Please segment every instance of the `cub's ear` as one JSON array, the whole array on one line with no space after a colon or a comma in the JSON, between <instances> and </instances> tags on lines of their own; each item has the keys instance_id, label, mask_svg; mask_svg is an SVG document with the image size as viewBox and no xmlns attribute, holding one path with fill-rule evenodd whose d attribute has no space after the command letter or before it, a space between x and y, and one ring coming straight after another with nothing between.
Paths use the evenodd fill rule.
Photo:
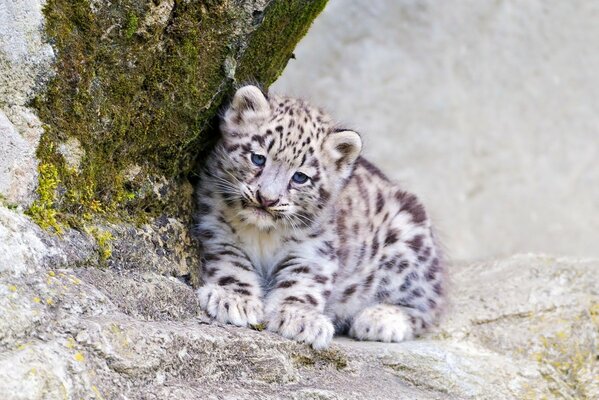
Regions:
<instances>
[{"instance_id":1,"label":"cub's ear","mask_svg":"<svg viewBox=\"0 0 599 400\"><path fill-rule=\"evenodd\" d=\"M258 87L251 85L244 86L237 90L231 104L231 109L240 114L244 114L246 112L254 112L258 114L271 111L268 101L262 91Z\"/></svg>"},{"instance_id":2,"label":"cub's ear","mask_svg":"<svg viewBox=\"0 0 599 400\"><path fill-rule=\"evenodd\" d=\"M337 130L330 133L326 138L324 144L324 148L335 163L338 171L353 164L360 154L362 147L362 141L359 134L350 130Z\"/></svg>"}]
</instances>

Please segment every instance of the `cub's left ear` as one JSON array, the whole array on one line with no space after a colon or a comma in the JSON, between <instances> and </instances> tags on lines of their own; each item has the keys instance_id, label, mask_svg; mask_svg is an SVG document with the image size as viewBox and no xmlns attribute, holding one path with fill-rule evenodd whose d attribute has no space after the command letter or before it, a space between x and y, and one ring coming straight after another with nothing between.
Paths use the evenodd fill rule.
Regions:
<instances>
[{"instance_id":1,"label":"cub's left ear","mask_svg":"<svg viewBox=\"0 0 599 400\"><path fill-rule=\"evenodd\" d=\"M324 147L328 154L334 161L338 170L351 165L354 163L360 154L362 147L362 141L359 134L350 130L340 130L329 133L324 142Z\"/></svg>"},{"instance_id":2,"label":"cub's left ear","mask_svg":"<svg viewBox=\"0 0 599 400\"><path fill-rule=\"evenodd\" d=\"M271 111L265 95L258 87L251 85L247 85L237 90L231 104L231 108L238 113L242 114L247 111L259 113Z\"/></svg>"}]
</instances>

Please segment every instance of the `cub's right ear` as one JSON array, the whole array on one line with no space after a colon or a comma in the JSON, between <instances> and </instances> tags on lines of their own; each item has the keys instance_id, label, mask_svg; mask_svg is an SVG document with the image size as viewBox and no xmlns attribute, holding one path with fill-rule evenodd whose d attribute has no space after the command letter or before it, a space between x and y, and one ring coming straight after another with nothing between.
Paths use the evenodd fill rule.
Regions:
<instances>
[{"instance_id":1,"label":"cub's right ear","mask_svg":"<svg viewBox=\"0 0 599 400\"><path fill-rule=\"evenodd\" d=\"M261 90L257 87L252 85L244 86L237 90L231 103L230 107L225 114L225 123L238 125L243 121L250 122L253 120L266 118L270 112L270 107L267 99Z\"/></svg>"}]
</instances>

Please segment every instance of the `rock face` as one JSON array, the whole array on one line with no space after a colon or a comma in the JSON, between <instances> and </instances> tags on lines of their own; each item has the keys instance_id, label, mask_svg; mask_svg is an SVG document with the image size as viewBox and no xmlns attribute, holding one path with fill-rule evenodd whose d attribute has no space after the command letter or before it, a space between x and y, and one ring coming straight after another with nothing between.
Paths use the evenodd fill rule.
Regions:
<instances>
[{"instance_id":1,"label":"rock face","mask_svg":"<svg viewBox=\"0 0 599 400\"><path fill-rule=\"evenodd\" d=\"M192 169L200 153L214 138L213 119L235 84L253 79L266 87L282 72L297 42L306 32L312 20L323 8L327 0L309 1L304 0L280 1L253 0L230 2L167 0L146 1L138 0L111 1L29 0L0 4L0 191L3 203L28 208L29 214L41 225L60 230L62 225L81 227L82 223L98 217L139 221L164 215L179 216L190 212L179 208L181 198L187 196L185 177Z\"/></svg>"},{"instance_id":2,"label":"rock face","mask_svg":"<svg viewBox=\"0 0 599 400\"><path fill-rule=\"evenodd\" d=\"M599 166L596 162L599 132L599 26L596 22L599 3L588 0L542 0L463 1L409 0L344 1L331 1L295 52L296 56L272 89L313 99L346 124L363 134L366 155L388 174L419 195L432 214L444 242L455 259L476 260L530 251L599 258Z\"/></svg>"},{"instance_id":3,"label":"rock face","mask_svg":"<svg viewBox=\"0 0 599 400\"><path fill-rule=\"evenodd\" d=\"M0 208L1 233L0 250L0 332L0 391L5 399L53 399L57 398L136 399L218 399L277 398L302 399L412 398L417 399L470 398L482 399L563 398L598 398L599 290L595 279L599 261L564 259L530 255L477 264L453 266L449 272L453 278L452 300L442 324L424 338L399 344L358 342L338 337L330 349L321 353L273 334L211 323L200 310L191 287L177 278L166 276L156 269L76 268L97 255L97 249L82 235L68 232L60 242L16 212Z\"/></svg>"},{"instance_id":4,"label":"rock face","mask_svg":"<svg viewBox=\"0 0 599 400\"><path fill-rule=\"evenodd\" d=\"M42 131L40 122L27 104L52 73L51 63L54 59L53 49L43 38L43 20L42 9L44 2L36 0L27 0L16 2L3 2L0 6L0 198L12 204L30 205L34 198L34 191L37 185L37 161L35 154Z\"/></svg>"},{"instance_id":5,"label":"rock face","mask_svg":"<svg viewBox=\"0 0 599 400\"><path fill-rule=\"evenodd\" d=\"M281 73L294 47L327 1L270 1L254 0L227 2L172 0L143 1L139 0L109 1L31 0L0 3L0 280L12 276L28 276L33 289L45 284L48 268L97 268L134 274L154 282L157 295L170 289L159 281L170 275L197 286L200 264L198 244L191 235L193 190L187 178L202 149L214 139L213 118L235 84L253 79L267 86ZM89 375L75 373L71 366L59 363L57 343L51 342L41 347L29 370L39 384L20 391L18 381L3 375L0 381L0 398L8 394L25 398L42 398L99 396L89 384L82 393L79 379L89 380ZM80 310L68 317L61 311L40 312L39 305L56 306L66 281L43 296L24 299L21 305L3 296L0 318L0 344L33 340L33 331L41 327L52 335L55 326L44 319L76 321L78 312L90 310L84 298L68 300L67 310ZM147 293L137 291L138 305L123 288L122 308L157 307L147 302ZM7 358L1 358L0 375L14 373ZM118 276L107 272L105 289L119 282ZM90 302L104 302L90 286ZM186 310L195 304L188 286ZM162 311L170 316L174 311L167 300ZM128 281L133 291L137 285L135 279ZM1 288L13 294L13 285ZM68 293L86 295L75 288Z\"/></svg>"}]
</instances>

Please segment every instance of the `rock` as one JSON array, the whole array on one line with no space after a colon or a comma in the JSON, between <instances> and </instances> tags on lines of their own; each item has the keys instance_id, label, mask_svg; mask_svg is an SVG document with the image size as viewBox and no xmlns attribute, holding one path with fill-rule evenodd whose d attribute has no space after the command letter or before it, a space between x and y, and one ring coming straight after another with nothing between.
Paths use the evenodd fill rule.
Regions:
<instances>
[{"instance_id":1,"label":"rock","mask_svg":"<svg viewBox=\"0 0 599 400\"><path fill-rule=\"evenodd\" d=\"M38 176L37 170L38 162L35 156L35 152L41 135L41 124L27 107L14 106L6 109L7 115L0 107L0 200L10 205L28 206L33 202ZM9 116L13 117L12 122Z\"/></svg>"},{"instance_id":2,"label":"rock","mask_svg":"<svg viewBox=\"0 0 599 400\"><path fill-rule=\"evenodd\" d=\"M384 171L422 199L453 259L468 261L531 251L585 257L599 257L599 166L597 159L599 113L599 31L597 2L587 0L493 1L379 0L375 2L355 1L331 1L294 51L294 58L271 90L314 100L347 127L352 127L362 134L366 156Z\"/></svg>"},{"instance_id":3,"label":"rock","mask_svg":"<svg viewBox=\"0 0 599 400\"><path fill-rule=\"evenodd\" d=\"M219 109L237 83L256 78L266 87L281 73L297 43L327 0L207 2L125 0L121 2L98 0L29 0L0 4L0 238L7 247L0 255L0 273L21 277L51 267L94 267L155 273L177 277L198 285L199 245L190 234L193 209L193 188L188 178L205 148L218 134L211 127Z\"/></svg>"},{"instance_id":4,"label":"rock","mask_svg":"<svg viewBox=\"0 0 599 400\"><path fill-rule=\"evenodd\" d=\"M41 123L27 104L44 85L52 75L51 63L54 59L53 49L43 38L43 20L42 9L45 1L33 0L15 2L4 2L0 7L0 200L15 206L27 207L34 201L34 191L37 184L37 170L38 162L34 155L42 132Z\"/></svg>"},{"instance_id":5,"label":"rock","mask_svg":"<svg viewBox=\"0 0 599 400\"><path fill-rule=\"evenodd\" d=\"M30 209L29 213L42 227L51 226L60 231L60 221L79 226L92 217L114 217L136 220L166 215L170 217L189 216L189 211L178 208L181 198L188 193L181 187L187 184L185 176L191 172L201 151L214 140L213 119L235 85L246 80L258 80L266 87L281 73L298 42L327 0L208 2L127 0L120 2L86 0L75 2L68 0L28 0L0 5L0 112L5 113L0 118L0 194L8 204ZM19 126L9 112L12 107L26 107L26 113L37 115L41 121L36 127ZM38 167L41 180L34 203ZM127 179L133 169L137 172L133 180ZM43 135L36 129L44 124Z\"/></svg>"},{"instance_id":6,"label":"rock","mask_svg":"<svg viewBox=\"0 0 599 400\"><path fill-rule=\"evenodd\" d=\"M217 398L311 399L396 398L440 399L444 398L509 399L534 398L596 398L599 394L598 380L599 290L595 279L599 261L529 255L452 267L451 303L440 326L421 339L397 344L358 342L345 338L336 338L331 348L320 352L273 334L212 323L199 309L193 289L181 280L151 271L86 268L63 268L60 262L47 267L0 274L0 390L5 399L96 398L160 399ZM11 235L17 235L20 217L16 216ZM42 255L44 244L37 243L37 253Z\"/></svg>"},{"instance_id":7,"label":"rock","mask_svg":"<svg viewBox=\"0 0 599 400\"><path fill-rule=\"evenodd\" d=\"M23 106L32 98L42 85L52 74L51 64L54 59L53 49L43 36L43 29L44 21L42 9L46 2L42 0L24 0L17 2L4 2L0 7L0 107L16 105Z\"/></svg>"}]
</instances>

